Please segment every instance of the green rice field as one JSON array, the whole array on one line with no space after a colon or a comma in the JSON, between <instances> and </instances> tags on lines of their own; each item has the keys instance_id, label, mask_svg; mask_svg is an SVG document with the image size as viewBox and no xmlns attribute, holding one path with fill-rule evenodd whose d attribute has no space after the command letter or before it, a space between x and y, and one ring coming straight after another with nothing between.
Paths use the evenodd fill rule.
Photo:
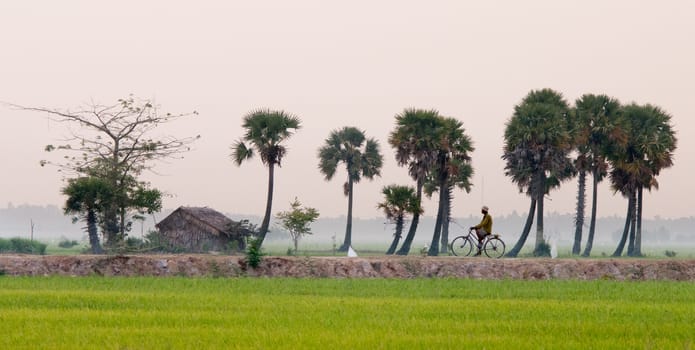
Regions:
<instances>
[{"instance_id":1,"label":"green rice field","mask_svg":"<svg viewBox=\"0 0 695 350\"><path fill-rule=\"evenodd\" d=\"M687 282L547 281L432 279L397 280L393 279L140 278L66 277L0 277L0 349L369 349L695 349L695 284Z\"/></svg>"}]
</instances>

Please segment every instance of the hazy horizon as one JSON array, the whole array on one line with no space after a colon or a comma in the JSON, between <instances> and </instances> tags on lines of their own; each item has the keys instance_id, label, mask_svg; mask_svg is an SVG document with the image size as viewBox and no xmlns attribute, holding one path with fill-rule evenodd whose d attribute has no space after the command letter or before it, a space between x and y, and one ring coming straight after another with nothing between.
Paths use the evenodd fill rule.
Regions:
<instances>
[{"instance_id":1,"label":"hazy horizon","mask_svg":"<svg viewBox=\"0 0 695 350\"><path fill-rule=\"evenodd\" d=\"M476 149L472 155L475 172L472 193L454 192L454 217L476 216L482 203L490 206L492 215L528 212L529 201L504 174L502 154L504 128L516 105L532 89L551 88L561 92L570 104L584 93L605 93L625 103L656 104L671 114L678 141L673 167L660 173L658 190L645 193L644 217L680 218L694 215L689 202L695 193L695 182L686 180L695 172L694 131L695 100L690 82L695 81L695 24L692 20L695 3L684 1L649 2L620 0L607 2L509 1L483 2L436 1L326 2L317 0L234 2L215 1L183 2L165 1L98 3L82 0L70 0L58 3L30 1L0 3L0 77L0 102L71 110L91 101L107 105L130 94L155 100L164 112L181 113L198 111L200 115L165 126L159 132L180 136L202 135L185 158L156 166L157 173L144 176L154 186L172 195L164 199L164 207L206 206L225 212L262 216L266 199L267 170L256 158L238 168L230 159L230 147L242 134L242 117L250 111L262 107L284 110L301 118L303 128L287 141L288 153L276 174L273 213L287 209L296 195L303 204L317 208L323 217L339 217L347 212L347 199L341 191L346 174L342 167L330 183L318 171L317 151L332 130L354 125L379 141L385 162L381 177L371 182L365 179L355 186L355 217L382 217L375 205L382 200L381 187L390 184L414 185L405 168L397 167L386 138L394 126L394 116L407 107L439 109L440 113L461 120ZM18 111L0 105L2 129L0 160L5 168L0 183L0 204L63 205L61 175L55 167L39 167L40 159L58 160L60 155L43 153L44 146L56 142L67 133L66 125L52 122L43 114ZM577 186L575 178L549 194L545 212L574 213ZM627 200L611 192L606 180L599 188L598 216L625 216ZM426 216L435 215L436 197L425 202Z\"/></svg>"}]
</instances>

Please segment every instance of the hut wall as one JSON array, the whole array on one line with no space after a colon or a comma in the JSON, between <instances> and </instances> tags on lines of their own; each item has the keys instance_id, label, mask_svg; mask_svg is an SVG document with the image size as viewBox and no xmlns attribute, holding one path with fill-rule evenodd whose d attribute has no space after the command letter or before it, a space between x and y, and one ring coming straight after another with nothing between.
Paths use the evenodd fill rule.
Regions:
<instances>
[{"instance_id":1,"label":"hut wall","mask_svg":"<svg viewBox=\"0 0 695 350\"><path fill-rule=\"evenodd\" d=\"M171 246L185 249L186 251L193 252L224 251L230 249L229 244L232 240L225 235L220 233L206 225L199 225L195 223L196 220L180 213L173 214L164 222L160 223L159 228L162 236L167 242Z\"/></svg>"}]
</instances>

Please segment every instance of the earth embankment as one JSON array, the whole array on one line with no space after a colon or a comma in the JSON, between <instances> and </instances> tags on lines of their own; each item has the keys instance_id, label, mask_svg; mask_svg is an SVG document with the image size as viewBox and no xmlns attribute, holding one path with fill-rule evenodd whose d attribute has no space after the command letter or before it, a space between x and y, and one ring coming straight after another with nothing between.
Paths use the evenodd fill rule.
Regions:
<instances>
[{"instance_id":1,"label":"earth embankment","mask_svg":"<svg viewBox=\"0 0 695 350\"><path fill-rule=\"evenodd\" d=\"M535 259L528 258L502 259L445 257L371 257L359 258L337 257L265 257L258 268L249 267L242 256L190 255L85 255L61 256L0 255L0 274L11 276L45 276L56 275L79 276L128 276L247 277L344 278L461 278L484 279L527 279L531 280L562 279L592 280L599 279L626 280L664 280L695 281L695 260L637 259Z\"/></svg>"}]
</instances>

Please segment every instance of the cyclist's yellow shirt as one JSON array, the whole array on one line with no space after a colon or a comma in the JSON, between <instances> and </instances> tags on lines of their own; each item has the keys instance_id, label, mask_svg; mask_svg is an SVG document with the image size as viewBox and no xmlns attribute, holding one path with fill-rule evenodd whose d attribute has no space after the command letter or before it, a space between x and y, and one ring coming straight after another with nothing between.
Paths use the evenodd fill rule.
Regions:
<instances>
[{"instance_id":1,"label":"cyclist's yellow shirt","mask_svg":"<svg viewBox=\"0 0 695 350\"><path fill-rule=\"evenodd\" d=\"M480 228L484 229L487 233L492 233L492 226L493 222L491 217L489 214L485 214L482 220L479 224L475 226L475 228L480 229Z\"/></svg>"}]
</instances>

